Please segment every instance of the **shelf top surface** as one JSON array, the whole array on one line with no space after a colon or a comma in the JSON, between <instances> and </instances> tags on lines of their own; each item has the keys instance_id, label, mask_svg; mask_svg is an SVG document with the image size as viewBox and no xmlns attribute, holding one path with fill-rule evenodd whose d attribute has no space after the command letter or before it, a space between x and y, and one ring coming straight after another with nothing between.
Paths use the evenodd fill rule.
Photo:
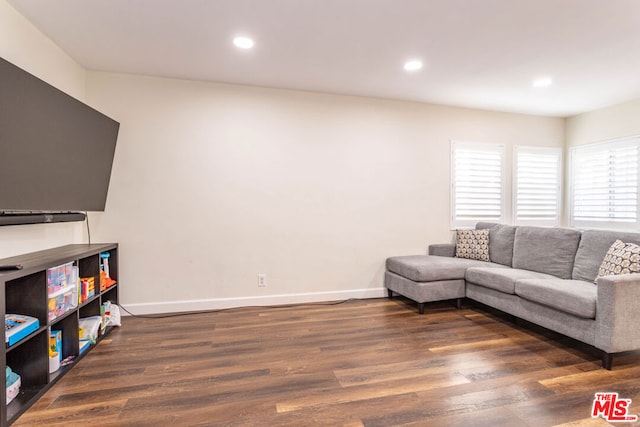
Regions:
<instances>
[{"instance_id":1,"label":"shelf top surface","mask_svg":"<svg viewBox=\"0 0 640 427\"><path fill-rule=\"evenodd\" d=\"M81 258L97 254L101 252L117 249L118 245L115 243L104 243L102 244L73 244L20 255L2 259L0 259L0 265L21 264L24 268L21 270L12 270L0 272L0 281L5 281L21 277L59 265Z\"/></svg>"}]
</instances>

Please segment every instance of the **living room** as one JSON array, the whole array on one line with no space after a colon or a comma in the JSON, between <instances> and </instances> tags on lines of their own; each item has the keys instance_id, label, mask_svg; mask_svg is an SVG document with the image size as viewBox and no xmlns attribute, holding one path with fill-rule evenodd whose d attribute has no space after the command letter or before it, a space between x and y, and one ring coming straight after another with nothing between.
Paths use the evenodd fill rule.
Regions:
<instances>
[{"instance_id":1,"label":"living room","mask_svg":"<svg viewBox=\"0 0 640 427\"><path fill-rule=\"evenodd\" d=\"M504 223L513 223L514 152L517 147L556 148L562 150L562 194L557 225L571 226L569 160L571 147L640 135L640 90L637 80L594 101L575 89L571 94L560 89L576 76L548 66L539 50L528 51L519 64L504 64L500 50L487 49L483 63L477 62L476 80L460 82L460 88L448 88L453 95L473 91L478 107L456 102L428 102L401 96L361 95L370 82L400 81L405 94L419 93L436 75L446 73L425 48L438 43L417 43L413 47L380 45L381 52L397 49L397 63L375 64L369 73L351 78L353 93L304 88L302 79L271 86L259 72L261 61L274 47L255 30L256 44L252 52L237 51L228 40L215 41L228 67L235 67L239 78L255 75L253 83L235 83L230 80L207 81L205 70L200 77L120 71L113 65L98 68L81 65L85 59L67 53L76 46L60 46L40 26L42 17L24 17L44 3L0 0L0 56L121 123L105 211L87 213L92 242L118 242L119 248L120 304L137 315L385 297L384 261L388 256L424 254L429 243L451 242L450 157L452 140L504 146ZM583 20L598 28L571 46L576 50L546 57L549 64L584 67L583 92L601 92L600 85L624 80L612 70L638 70L633 52L616 52L613 34L638 42L638 2L625 1L607 2L589 1L587 7L575 2L561 8L567 26ZM89 240L86 222L0 227L0 254L2 258ZM469 31L459 43L487 43L510 38L519 25L540 36L563 25L561 18L544 20L550 13L536 2L522 2L517 9L498 14L486 9L481 16L495 16L496 31ZM523 104L502 107L492 88L502 76L480 66L493 62L496 70L510 67L523 86L511 89ZM304 66L305 56L290 39L293 56L289 68L343 81L339 64L308 59L311 66ZM474 17L463 2L459 4L460 21L442 19L441 28L455 34ZM411 74L402 68L405 55L424 54L424 68ZM359 2L354 2L334 25L343 28L357 15ZM531 88L531 81L542 73L557 75L550 87ZM140 4L120 29L134 28L146 12ZM223 4L235 13L226 19L230 29L252 2L242 2L245 8ZM89 38L92 23L75 23L76 39ZM351 48L355 64L359 53L371 47L355 43ZM122 50L132 48L112 33L113 44ZM335 12L325 10L316 20L335 19ZM215 66L201 58L191 58L205 69ZM550 38L533 45L550 47L556 40ZM588 53L609 63L595 65ZM258 23L262 5L250 15ZM385 22L382 6L374 22ZM306 28L299 23L293 27L298 35ZM176 47L159 44L158 51ZM179 63L187 58L175 57L170 62ZM110 9L106 2L92 6Z\"/></svg>"}]
</instances>

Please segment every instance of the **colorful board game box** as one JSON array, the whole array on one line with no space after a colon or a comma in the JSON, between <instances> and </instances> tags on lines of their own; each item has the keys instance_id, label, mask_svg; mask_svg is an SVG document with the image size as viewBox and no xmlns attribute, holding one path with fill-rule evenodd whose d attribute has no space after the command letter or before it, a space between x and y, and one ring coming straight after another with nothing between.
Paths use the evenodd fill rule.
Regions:
<instances>
[{"instance_id":1,"label":"colorful board game box","mask_svg":"<svg viewBox=\"0 0 640 427\"><path fill-rule=\"evenodd\" d=\"M39 328L39 319L28 316L17 314L5 314L5 340L7 346L12 346Z\"/></svg>"}]
</instances>

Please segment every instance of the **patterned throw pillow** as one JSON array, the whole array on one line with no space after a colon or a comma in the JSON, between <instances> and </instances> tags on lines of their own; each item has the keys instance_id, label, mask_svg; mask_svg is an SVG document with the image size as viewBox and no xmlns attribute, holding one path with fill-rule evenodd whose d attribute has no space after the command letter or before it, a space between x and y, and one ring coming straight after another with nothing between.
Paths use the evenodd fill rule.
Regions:
<instances>
[{"instance_id":1,"label":"patterned throw pillow","mask_svg":"<svg viewBox=\"0 0 640 427\"><path fill-rule=\"evenodd\" d=\"M616 240L609 248L599 269L598 275L594 281L595 284L598 278L604 276L625 274L636 273L640 273L640 246L632 243L625 243L620 240Z\"/></svg>"},{"instance_id":2,"label":"patterned throw pillow","mask_svg":"<svg viewBox=\"0 0 640 427\"><path fill-rule=\"evenodd\" d=\"M485 261L489 261L489 229L484 229L480 230L456 230L456 257Z\"/></svg>"}]
</instances>

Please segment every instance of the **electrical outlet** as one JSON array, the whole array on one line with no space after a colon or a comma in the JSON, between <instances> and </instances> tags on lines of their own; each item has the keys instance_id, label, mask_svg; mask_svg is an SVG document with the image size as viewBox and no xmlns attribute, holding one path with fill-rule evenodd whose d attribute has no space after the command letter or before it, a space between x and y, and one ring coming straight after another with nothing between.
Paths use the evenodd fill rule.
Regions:
<instances>
[{"instance_id":1,"label":"electrical outlet","mask_svg":"<svg viewBox=\"0 0 640 427\"><path fill-rule=\"evenodd\" d=\"M259 273L258 276L258 287L266 287L267 283L267 278L265 273Z\"/></svg>"}]
</instances>

